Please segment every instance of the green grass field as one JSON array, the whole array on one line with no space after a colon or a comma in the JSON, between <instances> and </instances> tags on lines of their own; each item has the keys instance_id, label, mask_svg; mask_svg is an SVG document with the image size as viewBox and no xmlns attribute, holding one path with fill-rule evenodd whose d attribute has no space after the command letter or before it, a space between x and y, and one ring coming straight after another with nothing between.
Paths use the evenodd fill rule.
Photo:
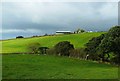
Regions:
<instances>
[{"instance_id":1,"label":"green grass field","mask_svg":"<svg viewBox=\"0 0 120 81\"><path fill-rule=\"evenodd\" d=\"M37 37L33 38L16 39L10 40L0 41L0 44L2 41L2 51L1 49L0 53L15 53L22 52L26 52L28 51L27 48L28 45L34 42L38 42L42 45L40 46L45 46L50 48L54 46L56 44L61 41L70 41L75 47L76 48L84 47L84 43L85 44L92 38L100 35L106 32L92 32L94 33L89 33L75 34L62 35L54 36Z\"/></svg>"},{"instance_id":2,"label":"green grass field","mask_svg":"<svg viewBox=\"0 0 120 81\"><path fill-rule=\"evenodd\" d=\"M118 68L115 66L110 65L106 64L100 64L96 62L89 61L85 61L77 59L70 58L66 57L50 56L46 55L21 55L23 54L15 55L12 54L8 55L3 55L2 65L3 73L2 75L3 79L117 79L118 77Z\"/></svg>"}]
</instances>

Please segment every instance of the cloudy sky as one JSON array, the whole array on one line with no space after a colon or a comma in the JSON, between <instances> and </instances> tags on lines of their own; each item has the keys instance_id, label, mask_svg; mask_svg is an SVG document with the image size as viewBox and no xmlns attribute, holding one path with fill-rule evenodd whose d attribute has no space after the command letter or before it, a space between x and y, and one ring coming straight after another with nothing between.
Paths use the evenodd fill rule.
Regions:
<instances>
[{"instance_id":1,"label":"cloudy sky","mask_svg":"<svg viewBox=\"0 0 120 81\"><path fill-rule=\"evenodd\" d=\"M35 35L44 35L45 33L49 34L53 34L56 32L54 31L62 30L73 31L78 28L80 28L84 29L88 31L90 30L95 31L105 31L109 29L109 28L118 24L118 3L116 2L28 2L16 2L12 1L14 2L2 2L2 21L0 21L0 24L2 24L2 31L0 31L0 34L2 34L2 36L0 39L5 39L14 38L17 36L22 35L27 37Z\"/></svg>"}]
</instances>

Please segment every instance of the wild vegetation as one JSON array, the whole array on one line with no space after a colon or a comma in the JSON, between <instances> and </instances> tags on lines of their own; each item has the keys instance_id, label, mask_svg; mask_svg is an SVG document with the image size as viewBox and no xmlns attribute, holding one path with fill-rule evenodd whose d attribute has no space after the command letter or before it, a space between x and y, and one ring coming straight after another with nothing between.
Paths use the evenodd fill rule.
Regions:
<instances>
[{"instance_id":1,"label":"wild vegetation","mask_svg":"<svg viewBox=\"0 0 120 81\"><path fill-rule=\"evenodd\" d=\"M89 55L90 59L94 60L98 60L102 59L103 62L109 62L117 64L119 64L120 52L120 26L116 26L112 28L105 34L103 34L97 37L95 37L90 40L89 41L86 45L86 50Z\"/></svg>"}]
</instances>

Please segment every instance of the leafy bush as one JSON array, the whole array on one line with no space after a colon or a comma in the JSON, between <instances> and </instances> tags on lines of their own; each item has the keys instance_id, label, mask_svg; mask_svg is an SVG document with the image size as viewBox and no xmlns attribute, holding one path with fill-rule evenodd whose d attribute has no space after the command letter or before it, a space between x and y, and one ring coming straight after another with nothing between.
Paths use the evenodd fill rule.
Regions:
<instances>
[{"instance_id":1,"label":"leafy bush","mask_svg":"<svg viewBox=\"0 0 120 81\"><path fill-rule=\"evenodd\" d=\"M102 51L104 55L106 54L110 54L108 53L113 52L115 55L116 56L112 59L115 59L111 61L113 61L117 64L120 64L118 59L120 58L120 26L114 26L116 27L112 27L108 32L102 41L99 47L100 51Z\"/></svg>"},{"instance_id":2,"label":"leafy bush","mask_svg":"<svg viewBox=\"0 0 120 81\"><path fill-rule=\"evenodd\" d=\"M70 57L80 58L81 59L85 59L86 55L85 50L84 52L84 48L76 48L78 49L74 49L70 51Z\"/></svg>"},{"instance_id":3,"label":"leafy bush","mask_svg":"<svg viewBox=\"0 0 120 81\"><path fill-rule=\"evenodd\" d=\"M35 53L40 53L39 46L40 48L40 44L36 42L34 43L30 43L28 46L28 50L32 53L37 54Z\"/></svg>"},{"instance_id":4,"label":"leafy bush","mask_svg":"<svg viewBox=\"0 0 120 81\"><path fill-rule=\"evenodd\" d=\"M41 54L46 54L46 51L50 48L46 47L39 47L38 49Z\"/></svg>"},{"instance_id":5,"label":"leafy bush","mask_svg":"<svg viewBox=\"0 0 120 81\"><path fill-rule=\"evenodd\" d=\"M63 41L58 43L54 46L56 54L60 55L61 56L69 56L70 52L70 50L73 50L74 48L75 47L71 44L69 44L71 43L67 41Z\"/></svg>"},{"instance_id":6,"label":"leafy bush","mask_svg":"<svg viewBox=\"0 0 120 81\"><path fill-rule=\"evenodd\" d=\"M51 48L47 50L47 54L50 55L56 55L55 49L53 48Z\"/></svg>"},{"instance_id":7,"label":"leafy bush","mask_svg":"<svg viewBox=\"0 0 120 81\"><path fill-rule=\"evenodd\" d=\"M98 48L101 42L104 37L104 34L101 35L97 37L93 37L90 41L89 39L89 42L85 44L86 48L85 49L86 53L89 55L89 59L94 60L98 60L99 59L99 55L97 51L98 51ZM105 57L100 57L103 58ZM100 53L101 55L101 52Z\"/></svg>"},{"instance_id":8,"label":"leafy bush","mask_svg":"<svg viewBox=\"0 0 120 81\"><path fill-rule=\"evenodd\" d=\"M72 57L79 58L80 52L80 50L78 49L74 49L70 51L70 57Z\"/></svg>"}]
</instances>

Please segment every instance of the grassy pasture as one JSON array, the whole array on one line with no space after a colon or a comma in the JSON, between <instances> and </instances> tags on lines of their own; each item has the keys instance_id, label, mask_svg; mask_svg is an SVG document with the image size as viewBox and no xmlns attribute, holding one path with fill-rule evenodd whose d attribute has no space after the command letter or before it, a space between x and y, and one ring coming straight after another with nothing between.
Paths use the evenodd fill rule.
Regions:
<instances>
[{"instance_id":1,"label":"grassy pasture","mask_svg":"<svg viewBox=\"0 0 120 81\"><path fill-rule=\"evenodd\" d=\"M50 48L54 46L56 44L61 41L70 41L75 47L76 48L84 47L84 43L85 45L91 38L101 35L102 33L106 33L104 32L92 32L94 33L89 33L75 34L62 35L52 36L39 37L31 38L17 39L10 40L0 41L0 44L2 41L2 51L1 49L0 53L14 53L23 52L27 52L28 50L27 51L27 47L30 43L37 42L38 42L42 45L40 46L45 46Z\"/></svg>"},{"instance_id":2,"label":"grassy pasture","mask_svg":"<svg viewBox=\"0 0 120 81\"><path fill-rule=\"evenodd\" d=\"M50 56L46 55L47 56L41 55L24 55L20 54L16 55L11 54L7 55L3 55L2 66L3 73L2 75L3 79L117 79L118 77L118 68L115 66L110 65L106 64L100 64L96 62L89 61L85 61L77 59L70 58L66 57Z\"/></svg>"}]
</instances>

